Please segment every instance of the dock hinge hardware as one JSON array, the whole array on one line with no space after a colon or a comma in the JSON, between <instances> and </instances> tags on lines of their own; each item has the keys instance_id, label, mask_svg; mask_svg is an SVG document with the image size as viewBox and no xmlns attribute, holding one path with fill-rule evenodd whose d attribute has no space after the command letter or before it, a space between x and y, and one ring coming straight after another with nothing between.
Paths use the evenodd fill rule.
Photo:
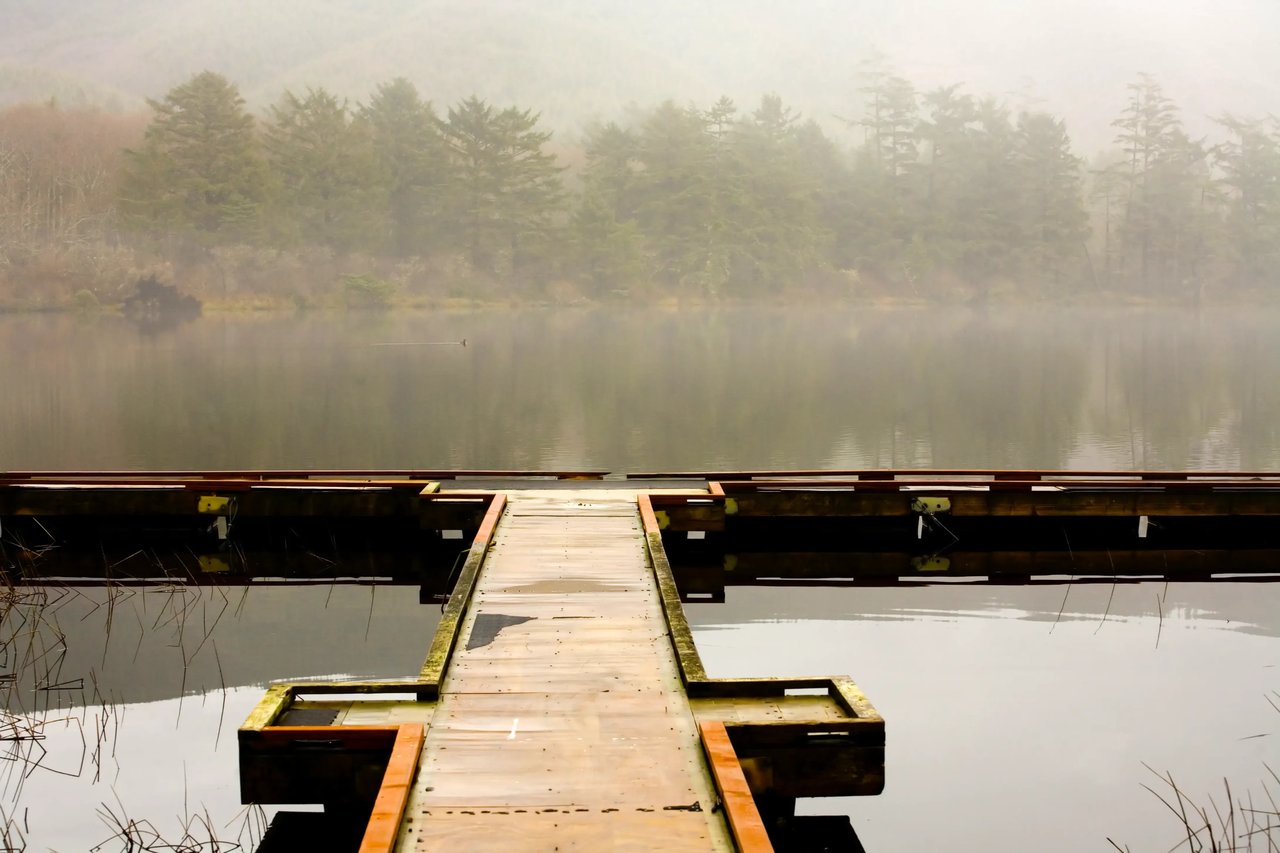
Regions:
<instances>
[{"instance_id":1,"label":"dock hinge hardware","mask_svg":"<svg viewBox=\"0 0 1280 853\"><path fill-rule=\"evenodd\" d=\"M201 496L198 501L197 510L201 514L224 515L228 514L228 510L231 500L229 497L216 496Z\"/></svg>"},{"instance_id":2,"label":"dock hinge hardware","mask_svg":"<svg viewBox=\"0 0 1280 853\"><path fill-rule=\"evenodd\" d=\"M948 558L936 556L926 557L921 557L917 556L912 559L912 566L915 571L922 572L945 572L949 570L950 566L950 561Z\"/></svg>"},{"instance_id":3,"label":"dock hinge hardware","mask_svg":"<svg viewBox=\"0 0 1280 853\"><path fill-rule=\"evenodd\" d=\"M200 555L198 558L198 564L202 573L226 573L230 572L230 566L227 561L218 556L212 555Z\"/></svg>"},{"instance_id":4,"label":"dock hinge hardware","mask_svg":"<svg viewBox=\"0 0 1280 853\"><path fill-rule=\"evenodd\" d=\"M212 529L216 531L217 537L220 541L224 541L228 538L230 527L230 516L232 512L232 498L220 496L202 496L198 499L197 508L198 513L216 516Z\"/></svg>"},{"instance_id":5,"label":"dock hinge hardware","mask_svg":"<svg viewBox=\"0 0 1280 853\"><path fill-rule=\"evenodd\" d=\"M945 497L918 497L912 500L911 509L912 511L926 515L932 515L951 511L951 502L949 498Z\"/></svg>"}]
</instances>

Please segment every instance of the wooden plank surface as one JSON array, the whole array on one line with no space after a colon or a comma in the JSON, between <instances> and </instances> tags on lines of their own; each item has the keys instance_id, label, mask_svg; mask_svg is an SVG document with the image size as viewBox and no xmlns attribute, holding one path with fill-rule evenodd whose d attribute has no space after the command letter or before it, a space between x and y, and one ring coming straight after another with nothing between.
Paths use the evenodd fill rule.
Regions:
<instances>
[{"instance_id":1,"label":"wooden plank surface","mask_svg":"<svg viewBox=\"0 0 1280 853\"><path fill-rule=\"evenodd\" d=\"M849 721L849 716L831 696L802 695L779 698L753 697L735 697L700 699L691 700L695 715L701 721L707 720L734 723L844 723Z\"/></svg>"},{"instance_id":2,"label":"wooden plank surface","mask_svg":"<svg viewBox=\"0 0 1280 853\"><path fill-rule=\"evenodd\" d=\"M510 499L481 573L432 721L398 849L402 851L466 850L653 850L725 851L733 849L703 760L699 734L681 684L632 493L519 492Z\"/></svg>"}]
</instances>

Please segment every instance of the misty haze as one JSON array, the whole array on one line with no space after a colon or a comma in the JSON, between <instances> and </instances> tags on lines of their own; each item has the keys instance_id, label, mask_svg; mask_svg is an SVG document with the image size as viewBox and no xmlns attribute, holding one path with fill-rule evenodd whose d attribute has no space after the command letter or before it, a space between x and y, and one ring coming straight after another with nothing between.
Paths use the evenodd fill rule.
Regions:
<instances>
[{"instance_id":1,"label":"misty haze","mask_svg":"<svg viewBox=\"0 0 1280 853\"><path fill-rule=\"evenodd\" d=\"M216 307L281 307L350 304L438 305L450 300L571 302L612 298L704 300L809 295L846 299L1241 299L1271 294L1280 226L1277 129L1272 119L1280 71L1271 42L1280 14L1272 4L1205 5L911 4L875 10L819 2L785 12L763 3L659 5L373 3L273 4L245 10L196 0L184 3L11 3L0 45L0 202L0 305L16 311L120 304L140 275L155 274Z\"/></svg>"},{"instance_id":2,"label":"misty haze","mask_svg":"<svg viewBox=\"0 0 1280 853\"><path fill-rule=\"evenodd\" d=\"M1280 471L1280 6L1272 0L795 2L328 0L0 0L0 471L6 484L31 472L471 471L609 473L587 488L647 489L627 473L949 471L1251 473ZM822 568L869 553L853 533L819 559L798 541L761 549L775 569L672 545L677 580L719 578L714 592L683 597L693 638L714 679L849 674L886 718L882 794L766 802L772 832L799 816L836 815L868 850L1271 850L1278 842L1280 570L1121 576L1140 549L1095 550L1102 581L1083 572L962 577L947 547L892 579L830 578ZM142 548L30 586L21 566L58 555L55 542L36 545L0 512L0 850L256 849L275 811L241 805L237 730L273 680L412 677L444 609L427 592L359 565L292 588L273 572L233 580L222 562ZM1274 541L1215 542L1213 559L1269 560ZM441 551L438 584L458 578L474 528ZM1065 525L1049 541L1000 553L1078 555ZM513 489L566 489L574 483L513 480ZM125 562L154 572L118 584ZM505 489L481 478L444 489ZM1178 795L1204 820L1175 815ZM321 548L288 559L332 562Z\"/></svg>"}]
</instances>

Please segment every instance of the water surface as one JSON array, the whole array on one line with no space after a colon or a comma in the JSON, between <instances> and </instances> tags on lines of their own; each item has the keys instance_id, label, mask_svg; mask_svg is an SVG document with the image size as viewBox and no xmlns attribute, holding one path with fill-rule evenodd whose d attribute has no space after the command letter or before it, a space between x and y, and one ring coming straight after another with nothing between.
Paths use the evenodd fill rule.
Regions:
<instances>
[{"instance_id":1,"label":"water surface","mask_svg":"<svg viewBox=\"0 0 1280 853\"><path fill-rule=\"evenodd\" d=\"M170 331L144 335L120 318L0 317L0 469L367 467L635 470L908 467L1280 469L1280 312L1275 310L843 308L632 309L628 308L206 318ZM726 603L689 608L710 671L720 675L850 674L889 720L885 795L842 802L870 850L1110 850L1109 837L1136 850L1168 850L1178 842L1178 826L1144 785L1160 785L1143 763L1173 776L1203 802L1227 777L1235 790L1260 792L1266 762L1280 769L1280 716L1266 700L1280 687L1275 584L1149 584L1027 587L941 585L876 589L730 588ZM27 827L31 849L80 850L105 839L102 803L169 827L204 806L221 827L241 821L232 734L269 679L340 674L392 676L416 670L434 624L412 588L251 589L244 605L204 590L195 599L139 593L111 609L111 638L105 643L107 608L90 594L61 603L58 620L67 639L59 677L86 679L81 691L12 691L9 710L21 714L43 697L55 713L79 715L83 729L108 719L112 748L96 764L78 740L60 739L42 772L5 776L5 812ZM85 771L61 774L86 754Z\"/></svg>"},{"instance_id":2,"label":"water surface","mask_svg":"<svg viewBox=\"0 0 1280 853\"><path fill-rule=\"evenodd\" d=\"M599 468L617 471L738 468L978 467L1257 468L1280 467L1280 310L1240 311L1029 309L845 309L794 308L542 310L205 318L164 333L141 334L121 318L0 317L0 383L8 414L0 422L0 469L315 467Z\"/></svg>"},{"instance_id":3,"label":"water surface","mask_svg":"<svg viewBox=\"0 0 1280 853\"><path fill-rule=\"evenodd\" d=\"M1224 777L1238 797L1252 794L1260 807L1267 803L1263 781L1277 791L1264 763L1280 768L1280 715L1267 699L1280 700L1280 586L1273 584L1147 584L1000 586L947 584L888 588L728 588L725 604L686 605L699 649L710 674L722 677L787 674L851 674L886 718L886 788L881 796L804 804L811 813L848 813L868 850L1108 850L1107 837L1138 851L1175 849L1182 828L1144 785L1171 794L1152 770L1172 774L1179 786L1206 808L1212 798L1225 807Z\"/></svg>"}]
</instances>

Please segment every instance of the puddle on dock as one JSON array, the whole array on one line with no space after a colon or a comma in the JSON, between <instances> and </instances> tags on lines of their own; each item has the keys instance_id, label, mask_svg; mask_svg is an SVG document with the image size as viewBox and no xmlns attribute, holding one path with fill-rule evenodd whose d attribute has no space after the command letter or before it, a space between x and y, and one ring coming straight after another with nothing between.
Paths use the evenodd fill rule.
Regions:
<instances>
[{"instance_id":1,"label":"puddle on dock","mask_svg":"<svg viewBox=\"0 0 1280 853\"><path fill-rule=\"evenodd\" d=\"M1172 794L1145 765L1172 776L1200 805L1225 804L1224 777L1238 799L1252 791L1255 801L1266 804L1263 782L1280 762L1280 714L1274 706L1280 665L1280 584L1270 583L1161 583L1028 585L951 584L848 588L729 587L723 603L685 605L708 674L720 677L850 673L887 719L886 788L881 796L833 801L802 801L799 808L816 813L847 812L867 850L1014 850L1069 851L1110 849L1107 838L1135 850L1170 850L1186 840L1180 824L1144 785Z\"/></svg>"},{"instance_id":2,"label":"puddle on dock","mask_svg":"<svg viewBox=\"0 0 1280 853\"><path fill-rule=\"evenodd\" d=\"M417 586L293 585L282 586L51 587L14 589L0 606L0 694L5 712L0 734L0 826L0 849L34 850L251 849L265 827L265 814L241 806L235 733L270 680L282 678L394 677L415 675L441 615L439 605L420 604ZM136 821L131 848L119 828L130 821Z\"/></svg>"}]
</instances>

